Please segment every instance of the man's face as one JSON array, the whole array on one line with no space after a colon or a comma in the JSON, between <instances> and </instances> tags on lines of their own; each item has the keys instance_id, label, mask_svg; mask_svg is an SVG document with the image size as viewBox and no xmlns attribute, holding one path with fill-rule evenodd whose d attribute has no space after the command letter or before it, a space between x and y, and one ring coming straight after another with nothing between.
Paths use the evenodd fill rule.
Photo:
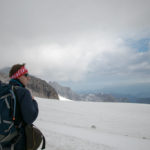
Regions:
<instances>
[{"instance_id":1,"label":"man's face","mask_svg":"<svg viewBox=\"0 0 150 150\"><path fill-rule=\"evenodd\" d=\"M23 85L26 86L27 85L30 78L28 74L26 74L22 75L22 76L18 78Z\"/></svg>"}]
</instances>

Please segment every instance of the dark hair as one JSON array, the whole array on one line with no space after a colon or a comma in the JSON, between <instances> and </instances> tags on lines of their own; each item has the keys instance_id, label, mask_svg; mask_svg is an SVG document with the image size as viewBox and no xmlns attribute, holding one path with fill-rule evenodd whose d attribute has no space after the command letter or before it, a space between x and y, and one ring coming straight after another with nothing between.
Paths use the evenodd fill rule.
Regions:
<instances>
[{"instance_id":1,"label":"dark hair","mask_svg":"<svg viewBox=\"0 0 150 150\"><path fill-rule=\"evenodd\" d=\"M16 64L12 66L9 72L9 77L10 77L16 73L21 67L25 66L25 63L21 64Z\"/></svg>"}]
</instances>

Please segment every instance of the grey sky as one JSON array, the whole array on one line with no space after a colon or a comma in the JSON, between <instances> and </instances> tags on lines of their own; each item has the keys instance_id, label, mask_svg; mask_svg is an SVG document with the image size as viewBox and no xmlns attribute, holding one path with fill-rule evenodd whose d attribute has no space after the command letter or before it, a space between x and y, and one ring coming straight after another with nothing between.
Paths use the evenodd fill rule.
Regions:
<instances>
[{"instance_id":1,"label":"grey sky","mask_svg":"<svg viewBox=\"0 0 150 150\"><path fill-rule=\"evenodd\" d=\"M10 66L15 63L26 62L30 72L37 76L47 80L63 81L84 82L94 83L101 84L101 86L118 83L123 84L141 82L150 82L150 76L149 78L150 68L150 1L148 0L66 0L25 0L27 1L15 0L11 1L5 0L0 0L0 49L1 53L0 68L7 66ZM138 43L141 39L149 41L146 43L140 43L145 49L140 49L137 47L131 46L133 41Z\"/></svg>"}]
</instances>

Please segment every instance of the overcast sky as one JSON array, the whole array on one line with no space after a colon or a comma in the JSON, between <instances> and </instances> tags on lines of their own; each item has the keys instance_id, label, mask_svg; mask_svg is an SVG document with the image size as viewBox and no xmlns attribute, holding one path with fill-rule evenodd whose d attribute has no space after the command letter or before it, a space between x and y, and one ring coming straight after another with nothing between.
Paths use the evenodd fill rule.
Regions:
<instances>
[{"instance_id":1,"label":"overcast sky","mask_svg":"<svg viewBox=\"0 0 150 150\"><path fill-rule=\"evenodd\" d=\"M12 66L12 64L21 63L25 62L26 63L30 73L48 81L56 81L64 83L71 83L82 88L88 87L93 88L105 87L115 85L126 85L140 83L150 83L150 18L150 0L24 0L0 0L0 50L1 54L0 63L0 68L8 66Z\"/></svg>"}]
</instances>

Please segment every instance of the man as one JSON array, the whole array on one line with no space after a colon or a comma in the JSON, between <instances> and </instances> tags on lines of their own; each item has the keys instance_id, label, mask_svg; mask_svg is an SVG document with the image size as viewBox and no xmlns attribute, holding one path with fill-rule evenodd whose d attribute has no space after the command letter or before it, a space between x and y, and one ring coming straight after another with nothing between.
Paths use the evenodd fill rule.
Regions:
<instances>
[{"instance_id":1,"label":"man","mask_svg":"<svg viewBox=\"0 0 150 150\"><path fill-rule=\"evenodd\" d=\"M26 142L25 129L25 125L30 124L31 124L34 122L38 115L38 105L37 103L31 95L28 89L26 89L26 87L30 78L28 74L28 70L25 68L25 64L15 64L17 65L13 65L11 69L10 68L9 76L11 79L9 83L9 84L14 86L15 88L15 92L14 90L17 99L17 103L16 116L15 125L17 126L21 125L21 127L19 130L20 136L16 142L16 143L14 146L14 150L26 150ZM5 147L11 147L11 143L10 143Z\"/></svg>"}]
</instances>

